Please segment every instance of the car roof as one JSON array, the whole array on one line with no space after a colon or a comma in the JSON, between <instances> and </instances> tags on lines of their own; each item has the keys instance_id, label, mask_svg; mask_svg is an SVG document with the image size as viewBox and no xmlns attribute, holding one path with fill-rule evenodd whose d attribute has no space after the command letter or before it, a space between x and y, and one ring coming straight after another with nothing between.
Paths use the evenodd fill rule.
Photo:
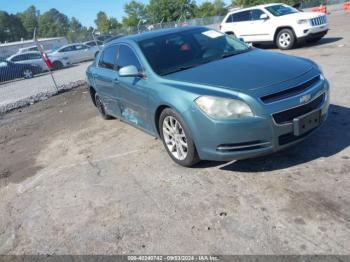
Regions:
<instances>
[{"instance_id":1,"label":"car roof","mask_svg":"<svg viewBox=\"0 0 350 262\"><path fill-rule=\"evenodd\" d=\"M268 4L264 4L248 7L235 10L228 12L228 14L232 14L238 12L249 10L255 9L258 8L263 8L276 5L280 5L284 3L270 3Z\"/></svg>"},{"instance_id":2,"label":"car roof","mask_svg":"<svg viewBox=\"0 0 350 262\"><path fill-rule=\"evenodd\" d=\"M180 27L167 29L161 29L132 35L124 36L118 38L107 42L110 44L121 42L127 40L135 42L137 42L141 41L171 34L176 33L190 31L196 29L206 28L207 27L195 26L188 26L184 27Z\"/></svg>"}]
</instances>

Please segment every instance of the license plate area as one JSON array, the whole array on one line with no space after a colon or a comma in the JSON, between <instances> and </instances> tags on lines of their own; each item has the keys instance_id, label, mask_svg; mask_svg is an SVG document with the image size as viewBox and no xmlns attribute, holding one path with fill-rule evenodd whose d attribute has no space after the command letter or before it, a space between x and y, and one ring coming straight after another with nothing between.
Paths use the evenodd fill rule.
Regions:
<instances>
[{"instance_id":1,"label":"license plate area","mask_svg":"<svg viewBox=\"0 0 350 262\"><path fill-rule=\"evenodd\" d=\"M307 114L293 119L293 123L294 133L295 136L299 136L304 134L320 125L321 117L321 110L317 110Z\"/></svg>"}]
</instances>

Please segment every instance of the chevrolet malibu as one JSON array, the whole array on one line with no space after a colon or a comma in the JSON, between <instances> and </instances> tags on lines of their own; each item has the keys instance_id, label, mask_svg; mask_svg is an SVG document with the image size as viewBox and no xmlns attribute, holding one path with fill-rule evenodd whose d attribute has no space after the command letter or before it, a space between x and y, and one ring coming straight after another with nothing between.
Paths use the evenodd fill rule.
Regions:
<instances>
[{"instance_id":1,"label":"chevrolet malibu","mask_svg":"<svg viewBox=\"0 0 350 262\"><path fill-rule=\"evenodd\" d=\"M275 152L297 143L317 129L326 118L329 104L329 85L319 66L310 60L253 48L223 33L203 27L187 27L162 30L119 38L108 43L87 71L87 77L92 101L104 118L116 117L161 139L170 157L177 163L184 166L191 166L202 160L229 160L249 158Z\"/></svg>"}]
</instances>

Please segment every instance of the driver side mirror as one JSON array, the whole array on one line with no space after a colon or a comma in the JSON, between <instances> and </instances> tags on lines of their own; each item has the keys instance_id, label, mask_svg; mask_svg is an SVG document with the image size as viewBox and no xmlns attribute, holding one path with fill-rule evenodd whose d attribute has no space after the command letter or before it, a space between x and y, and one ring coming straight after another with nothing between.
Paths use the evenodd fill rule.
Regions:
<instances>
[{"instance_id":1,"label":"driver side mirror","mask_svg":"<svg viewBox=\"0 0 350 262\"><path fill-rule=\"evenodd\" d=\"M269 19L269 16L265 13L263 14L261 14L260 17L261 20L265 20Z\"/></svg>"},{"instance_id":2,"label":"driver side mirror","mask_svg":"<svg viewBox=\"0 0 350 262\"><path fill-rule=\"evenodd\" d=\"M138 71L138 69L133 65L127 65L129 66L125 66L119 69L119 76L122 77L143 77L144 75Z\"/></svg>"}]
</instances>

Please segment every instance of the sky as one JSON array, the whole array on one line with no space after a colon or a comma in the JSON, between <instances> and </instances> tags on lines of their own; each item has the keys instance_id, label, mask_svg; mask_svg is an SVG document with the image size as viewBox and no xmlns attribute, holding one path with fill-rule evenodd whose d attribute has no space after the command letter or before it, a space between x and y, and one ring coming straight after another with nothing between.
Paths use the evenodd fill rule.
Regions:
<instances>
[{"instance_id":1,"label":"sky","mask_svg":"<svg viewBox=\"0 0 350 262\"><path fill-rule=\"evenodd\" d=\"M120 22L124 14L123 9L125 4L132 0L0 0L0 9L9 13L14 13L21 12L28 8L30 5L34 5L42 13L52 8L55 8L69 17L75 17L85 26L95 26L94 22L96 15L98 11L104 11L109 16L116 17ZM150 1L148 0L137 0L146 4ZM203 2L203 0L198 0L195 2L199 3Z\"/></svg>"}]
</instances>

